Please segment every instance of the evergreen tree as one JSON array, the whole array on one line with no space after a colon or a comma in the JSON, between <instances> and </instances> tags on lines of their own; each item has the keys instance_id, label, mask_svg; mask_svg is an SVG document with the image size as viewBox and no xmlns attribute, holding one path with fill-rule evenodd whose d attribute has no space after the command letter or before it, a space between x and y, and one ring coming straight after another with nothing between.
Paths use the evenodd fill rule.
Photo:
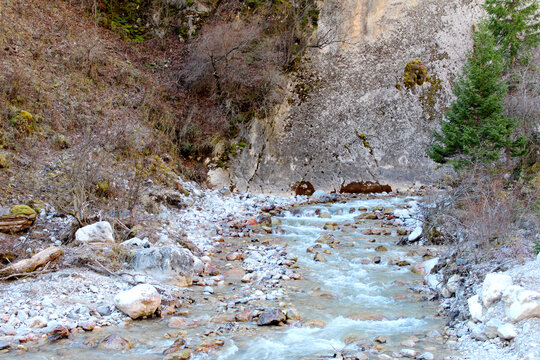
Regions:
<instances>
[{"instance_id":1,"label":"evergreen tree","mask_svg":"<svg viewBox=\"0 0 540 360\"><path fill-rule=\"evenodd\" d=\"M511 149L522 144L522 140L514 143L511 138L515 125L512 120L503 114L504 100L507 90L505 83L501 80L504 66L502 53L496 48L496 39L483 24L479 30L473 34L474 43L473 50L469 53L461 75L455 85L453 91L456 99L451 105L446 114L446 119L441 122L441 132L434 132L435 142L428 151L428 155L435 161L439 163L451 162L456 169L476 161L491 161L498 160L501 149Z\"/></svg>"},{"instance_id":2,"label":"evergreen tree","mask_svg":"<svg viewBox=\"0 0 540 360\"><path fill-rule=\"evenodd\" d=\"M486 0L484 7L488 15L486 20L488 29L494 36L497 44L502 52L505 59L505 67L508 68L516 64L516 62L527 62L531 50L540 44L540 17L538 0Z\"/></svg>"}]
</instances>

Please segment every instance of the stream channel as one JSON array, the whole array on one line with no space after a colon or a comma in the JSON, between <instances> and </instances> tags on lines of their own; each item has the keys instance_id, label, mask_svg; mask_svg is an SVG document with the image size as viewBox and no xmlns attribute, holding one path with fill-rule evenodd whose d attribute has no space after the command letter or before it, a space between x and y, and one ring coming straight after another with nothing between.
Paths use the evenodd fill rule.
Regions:
<instances>
[{"instance_id":1,"label":"stream channel","mask_svg":"<svg viewBox=\"0 0 540 360\"><path fill-rule=\"evenodd\" d=\"M281 281L282 299L266 299L255 306L260 308L294 307L302 317L302 326L272 326L258 327L255 322L234 323L228 322L218 326L211 319L216 313L219 303L234 297L239 287L244 286L239 280L225 278L226 285L216 287L213 295L204 294L202 287L194 286L189 289L195 299L205 299L190 305L188 317L198 323L197 327L182 329L175 334L167 325L166 319L136 321L122 329L104 328L98 333L76 334L72 339L42 346L21 354L8 354L14 359L163 359L162 352L180 335L189 344L197 345L206 334L224 340L224 345L207 354L194 352L190 359L247 360L282 360L340 358L341 354L353 354L361 359L381 359L384 353L394 358L403 348L412 349L419 354L430 351L436 359L442 359L452 353L443 343L444 319L436 316L438 303L424 300L425 294L414 290L422 285L423 276L412 273L409 265L393 265L398 260L413 264L424 260L425 248L413 246L403 247L394 245L398 239L396 220L358 219L360 215L377 210L387 214L395 209L405 209L417 206L416 199L409 197L376 197L329 204L320 204L295 207L273 218L272 234L257 234L258 241L273 244L287 244L286 251L298 257L296 264L304 279ZM113 331L135 343L132 350L114 353L89 346ZM322 235L333 235L333 244L323 243L316 250L324 257L323 261L314 261L315 253L305 250L315 245ZM236 241L238 248L250 246L250 239L231 238L224 241ZM380 229L381 235L367 235L365 230ZM376 337L384 337L385 343L373 342ZM388 251L376 251L377 247L382 245ZM408 340L414 347L401 345ZM216 261L216 266L225 266L227 261L220 263ZM376 257L380 257L380 263L373 262ZM414 225L414 220L409 218L409 225Z\"/></svg>"}]
</instances>

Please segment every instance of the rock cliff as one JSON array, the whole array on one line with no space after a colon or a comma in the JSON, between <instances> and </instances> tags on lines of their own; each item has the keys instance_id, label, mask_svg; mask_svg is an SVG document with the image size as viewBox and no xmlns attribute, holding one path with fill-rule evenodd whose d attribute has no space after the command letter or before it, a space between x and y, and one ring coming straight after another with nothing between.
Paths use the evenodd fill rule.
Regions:
<instances>
[{"instance_id":1,"label":"rock cliff","mask_svg":"<svg viewBox=\"0 0 540 360\"><path fill-rule=\"evenodd\" d=\"M434 163L426 156L426 148L431 140L431 134L452 98L451 88L471 44L471 33L481 11L479 1L457 0L347 0L343 1L326 1L322 4L319 25L317 32L301 66L291 77L287 101L276 109L274 115L265 119L252 121L239 135L248 145L230 161L228 172L210 173L210 179L218 182L227 176L237 189L257 192L290 193L292 184L303 179L312 183L316 189L339 190L341 185L356 181L377 181L395 186L431 181L437 177Z\"/></svg>"}]
</instances>

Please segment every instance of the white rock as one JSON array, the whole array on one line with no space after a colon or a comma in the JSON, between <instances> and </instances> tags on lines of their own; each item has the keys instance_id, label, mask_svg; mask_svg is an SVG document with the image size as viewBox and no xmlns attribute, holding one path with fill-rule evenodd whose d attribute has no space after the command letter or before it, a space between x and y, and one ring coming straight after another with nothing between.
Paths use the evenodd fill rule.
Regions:
<instances>
[{"instance_id":1,"label":"white rock","mask_svg":"<svg viewBox=\"0 0 540 360\"><path fill-rule=\"evenodd\" d=\"M529 290L522 290L515 294L515 298L511 305L506 309L506 314L509 319L514 322L534 317L540 317L540 293L535 291Z\"/></svg>"},{"instance_id":2,"label":"white rock","mask_svg":"<svg viewBox=\"0 0 540 360\"><path fill-rule=\"evenodd\" d=\"M194 260L193 267L193 268L195 275L201 275L204 271L204 264L201 259L195 256L193 256L193 262Z\"/></svg>"},{"instance_id":3,"label":"white rock","mask_svg":"<svg viewBox=\"0 0 540 360\"><path fill-rule=\"evenodd\" d=\"M428 285L431 289L437 290L441 290L442 288L442 275L440 274L429 274L425 276L425 280Z\"/></svg>"},{"instance_id":4,"label":"white rock","mask_svg":"<svg viewBox=\"0 0 540 360\"><path fill-rule=\"evenodd\" d=\"M311 199L312 199L318 202L329 202L331 199L331 197L325 192L321 190L317 190L311 195Z\"/></svg>"},{"instance_id":5,"label":"white rock","mask_svg":"<svg viewBox=\"0 0 540 360\"><path fill-rule=\"evenodd\" d=\"M405 357L412 358L416 358L417 352L415 350L411 349L402 349L400 352L401 355Z\"/></svg>"},{"instance_id":6,"label":"white rock","mask_svg":"<svg viewBox=\"0 0 540 360\"><path fill-rule=\"evenodd\" d=\"M151 246L151 244L147 238L143 239L137 238L139 237L135 237L121 243L120 245L123 246L128 247L147 248Z\"/></svg>"},{"instance_id":7,"label":"white rock","mask_svg":"<svg viewBox=\"0 0 540 360\"><path fill-rule=\"evenodd\" d=\"M414 264L411 268L412 272L424 275L426 275L430 274L433 268L437 265L439 261L439 257L437 257L418 263Z\"/></svg>"},{"instance_id":8,"label":"white rock","mask_svg":"<svg viewBox=\"0 0 540 360\"><path fill-rule=\"evenodd\" d=\"M468 306L471 317L473 321L478 322L482 320L482 310L483 312L482 306L480 302L479 297L478 295L475 295L468 299Z\"/></svg>"},{"instance_id":9,"label":"white rock","mask_svg":"<svg viewBox=\"0 0 540 360\"><path fill-rule=\"evenodd\" d=\"M31 328L43 328L47 326L47 319L46 319L42 316L37 316L27 320L27 325Z\"/></svg>"},{"instance_id":10,"label":"white rock","mask_svg":"<svg viewBox=\"0 0 540 360\"><path fill-rule=\"evenodd\" d=\"M114 303L117 308L124 313L134 319L144 316L150 315L154 313L161 303L161 297L155 288L149 284L140 284L127 291L123 291L116 295L114 299Z\"/></svg>"},{"instance_id":11,"label":"white rock","mask_svg":"<svg viewBox=\"0 0 540 360\"><path fill-rule=\"evenodd\" d=\"M512 278L508 275L501 273L491 273L487 274L483 283L482 292L482 302L484 307L488 308L496 301L500 299L502 295L504 290L512 286Z\"/></svg>"},{"instance_id":12,"label":"white rock","mask_svg":"<svg viewBox=\"0 0 540 360\"><path fill-rule=\"evenodd\" d=\"M450 277L446 285L446 287L451 294L452 294L456 293L460 283L461 278L459 275L455 274L454 275Z\"/></svg>"},{"instance_id":13,"label":"white rock","mask_svg":"<svg viewBox=\"0 0 540 360\"><path fill-rule=\"evenodd\" d=\"M422 235L423 229L422 231L422 227L418 226L409 234L408 239L408 241L411 242L418 240Z\"/></svg>"},{"instance_id":14,"label":"white rock","mask_svg":"<svg viewBox=\"0 0 540 360\"><path fill-rule=\"evenodd\" d=\"M502 324L500 320L496 318L491 318L485 325L485 332L486 336L490 339L492 339L498 336L498 329Z\"/></svg>"},{"instance_id":15,"label":"white rock","mask_svg":"<svg viewBox=\"0 0 540 360\"><path fill-rule=\"evenodd\" d=\"M434 360L434 355L430 352L426 352L424 353L423 353L416 358L418 360Z\"/></svg>"},{"instance_id":16,"label":"white rock","mask_svg":"<svg viewBox=\"0 0 540 360\"><path fill-rule=\"evenodd\" d=\"M115 242L112 228L109 222L101 221L81 228L76 231L75 236L75 241L80 244L114 244Z\"/></svg>"},{"instance_id":17,"label":"white rock","mask_svg":"<svg viewBox=\"0 0 540 360\"><path fill-rule=\"evenodd\" d=\"M517 332L515 328L512 324L507 323L502 325L497 328L497 333L499 337L505 340L510 340L516 337L517 336Z\"/></svg>"}]
</instances>

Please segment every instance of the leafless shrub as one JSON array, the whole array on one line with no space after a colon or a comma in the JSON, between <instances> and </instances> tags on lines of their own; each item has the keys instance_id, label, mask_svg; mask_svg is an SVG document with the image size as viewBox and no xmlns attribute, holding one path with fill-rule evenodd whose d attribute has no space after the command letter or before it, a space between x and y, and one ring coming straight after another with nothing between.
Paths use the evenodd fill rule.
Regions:
<instances>
[{"instance_id":1,"label":"leafless shrub","mask_svg":"<svg viewBox=\"0 0 540 360\"><path fill-rule=\"evenodd\" d=\"M443 194L431 195L427 202L433 204L424 209L425 217L424 230L431 242L437 244L450 244L454 256L467 259L477 263L490 258L499 263L509 260L521 259L530 253L534 236L538 232L539 226L538 216L534 212L538 195L538 189L518 181L513 181L508 174L500 173L494 173L491 169L479 168L469 173L462 174L456 182L451 190Z\"/></svg>"}]
</instances>

